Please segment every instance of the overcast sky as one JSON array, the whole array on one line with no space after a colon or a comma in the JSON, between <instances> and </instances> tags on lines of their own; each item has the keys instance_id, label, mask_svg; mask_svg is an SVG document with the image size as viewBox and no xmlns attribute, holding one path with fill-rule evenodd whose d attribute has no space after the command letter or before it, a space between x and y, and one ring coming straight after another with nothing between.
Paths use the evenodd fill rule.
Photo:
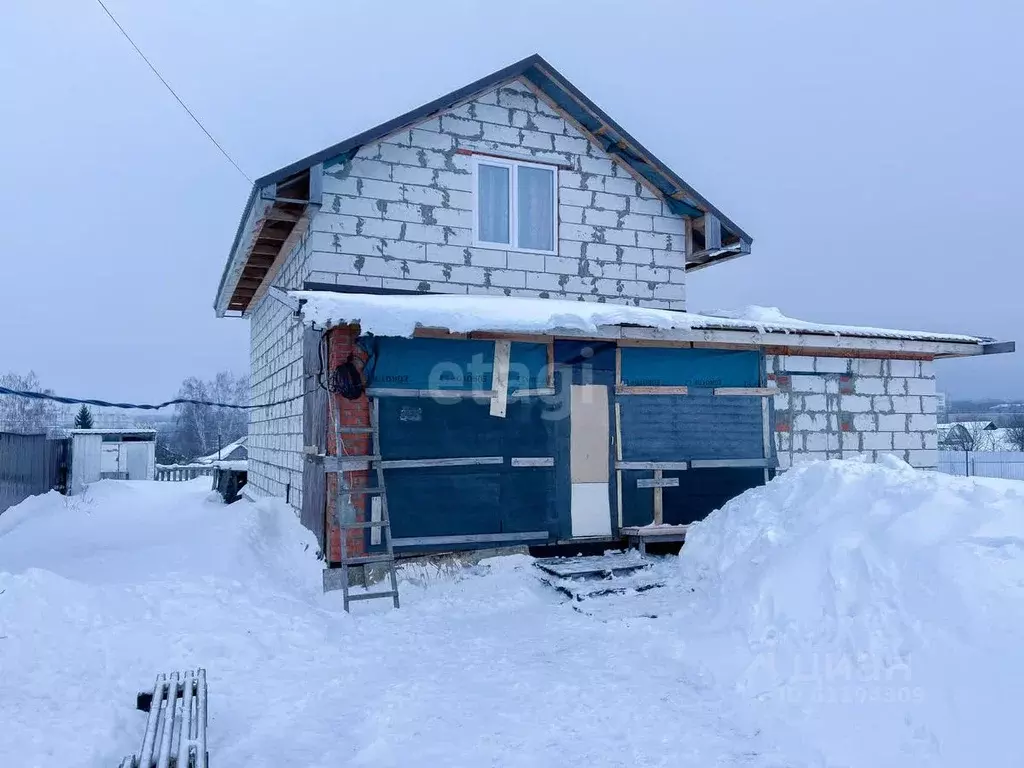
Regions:
<instances>
[{"instance_id":1,"label":"overcast sky","mask_svg":"<svg viewBox=\"0 0 1024 768\"><path fill-rule=\"evenodd\" d=\"M533 0L493 3L272 0L105 0L129 34L253 179L537 51L754 238L753 255L693 274L688 291L691 310L766 304L803 319L982 334L1024 342L1024 267L1018 230L1024 220L1024 84L1024 4L1011 0L727 3ZM171 398L184 376L248 370L248 320L214 318L212 301L249 187L158 82L93 0L0 2L0 372L35 370L46 385L64 394L135 401ZM1024 350L1016 355L939 362L940 387L955 396L1024 397Z\"/></svg>"}]
</instances>

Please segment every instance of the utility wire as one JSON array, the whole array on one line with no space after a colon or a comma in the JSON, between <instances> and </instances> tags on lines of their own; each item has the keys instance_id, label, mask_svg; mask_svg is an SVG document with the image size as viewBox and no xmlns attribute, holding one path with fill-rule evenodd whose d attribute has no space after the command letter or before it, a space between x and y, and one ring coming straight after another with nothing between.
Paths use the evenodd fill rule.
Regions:
<instances>
[{"instance_id":1,"label":"utility wire","mask_svg":"<svg viewBox=\"0 0 1024 768\"><path fill-rule=\"evenodd\" d=\"M107 7L102 0L97 0L99 5L146 64L197 125L224 156L251 185L252 180L241 168L237 163L211 134L146 56Z\"/></svg>"},{"instance_id":2,"label":"utility wire","mask_svg":"<svg viewBox=\"0 0 1024 768\"><path fill-rule=\"evenodd\" d=\"M8 395L38 400L47 400L67 404L82 404L125 409L148 410L157 410L174 405L185 404L191 404L241 410L247 410L270 407L289 403L304 397L304 394L265 404L251 404L247 405L223 403L186 398L179 398L157 404L140 404L111 402L95 399L81 399L31 391L17 390L0 386L0 395Z\"/></svg>"}]
</instances>

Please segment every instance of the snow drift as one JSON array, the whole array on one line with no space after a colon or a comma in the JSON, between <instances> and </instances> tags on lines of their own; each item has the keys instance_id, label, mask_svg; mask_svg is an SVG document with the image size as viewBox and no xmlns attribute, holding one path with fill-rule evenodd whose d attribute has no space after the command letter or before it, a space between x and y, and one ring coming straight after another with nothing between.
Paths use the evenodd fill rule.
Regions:
<instances>
[{"instance_id":1,"label":"snow drift","mask_svg":"<svg viewBox=\"0 0 1024 768\"><path fill-rule=\"evenodd\" d=\"M692 528L681 556L682 582L694 590L692 604L683 613L691 653L699 655L716 677L798 728L828 759L844 765L1008 765L1016 759L1017 700L1024 687L1024 665L1019 650L1024 644L1024 483L958 478L913 469L889 457L879 464L834 461L805 465L735 499Z\"/></svg>"},{"instance_id":2,"label":"snow drift","mask_svg":"<svg viewBox=\"0 0 1024 768\"><path fill-rule=\"evenodd\" d=\"M83 497L39 496L0 516L0 766L108 767L139 746L145 717L132 709L135 696L158 672L205 665L210 679L210 751L215 766L532 766L740 765L758 768L1019 765L1016 706L1024 681L1024 484L922 473L894 460L880 465L834 462L804 466L744 494L693 527L681 557L657 560L649 574L664 587L570 604L541 581L527 556L507 557L444 573L423 565L401 571L402 610L371 601L345 615L338 594L322 595L315 542L286 504L240 502L226 506L211 498L207 480L178 483L101 481Z\"/></svg>"},{"instance_id":3,"label":"snow drift","mask_svg":"<svg viewBox=\"0 0 1024 768\"><path fill-rule=\"evenodd\" d=\"M670 625L597 620L572 610L554 590L541 584L528 556L504 557L447 573L424 566L401 570L402 609L371 600L344 614L339 593L322 594L314 540L285 504L237 502L227 507L211 498L208 479L182 483L102 481L81 497L42 496L19 505L0 542L0 767L108 768L139 747L146 716L134 710L135 695L160 672L204 666L210 679L210 761L221 768L267 768L321 766L586 766L624 768L639 764L702 767L718 763L766 768L812 765L734 707L695 684L694 664L678 658Z\"/></svg>"}]
</instances>

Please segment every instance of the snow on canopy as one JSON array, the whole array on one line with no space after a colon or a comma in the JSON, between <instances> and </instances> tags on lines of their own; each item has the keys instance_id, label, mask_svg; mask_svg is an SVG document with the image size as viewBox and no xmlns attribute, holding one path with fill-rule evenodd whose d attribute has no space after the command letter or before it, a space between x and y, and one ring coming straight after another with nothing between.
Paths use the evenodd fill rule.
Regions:
<instances>
[{"instance_id":1,"label":"snow on canopy","mask_svg":"<svg viewBox=\"0 0 1024 768\"><path fill-rule=\"evenodd\" d=\"M454 333L481 331L501 331L539 334L562 330L596 333L601 326L627 325L669 330L734 330L756 332L808 333L841 336L978 344L990 340L983 337L868 327L814 323L786 317L778 308L749 306L739 310L720 310L702 314L606 303L557 299L433 294L411 295L376 295L322 291L291 291L289 295L301 301L301 311L307 322L324 327L358 322L364 333L382 336L411 337L417 328L439 328Z\"/></svg>"}]
</instances>

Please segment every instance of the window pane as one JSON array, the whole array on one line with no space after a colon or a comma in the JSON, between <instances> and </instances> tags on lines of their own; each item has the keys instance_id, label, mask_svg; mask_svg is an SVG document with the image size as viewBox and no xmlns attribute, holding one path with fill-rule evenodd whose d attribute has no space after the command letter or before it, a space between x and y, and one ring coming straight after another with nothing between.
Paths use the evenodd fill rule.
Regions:
<instances>
[{"instance_id":1,"label":"window pane","mask_svg":"<svg viewBox=\"0 0 1024 768\"><path fill-rule=\"evenodd\" d=\"M477 198L479 239L486 242L501 243L510 243L510 222L509 177L510 169L506 167L478 164L478 185Z\"/></svg>"},{"instance_id":2,"label":"window pane","mask_svg":"<svg viewBox=\"0 0 1024 768\"><path fill-rule=\"evenodd\" d=\"M518 190L517 194L518 214L518 247L540 250L554 251L554 223L553 216L554 194L554 174L552 170L520 166L518 170Z\"/></svg>"}]
</instances>

